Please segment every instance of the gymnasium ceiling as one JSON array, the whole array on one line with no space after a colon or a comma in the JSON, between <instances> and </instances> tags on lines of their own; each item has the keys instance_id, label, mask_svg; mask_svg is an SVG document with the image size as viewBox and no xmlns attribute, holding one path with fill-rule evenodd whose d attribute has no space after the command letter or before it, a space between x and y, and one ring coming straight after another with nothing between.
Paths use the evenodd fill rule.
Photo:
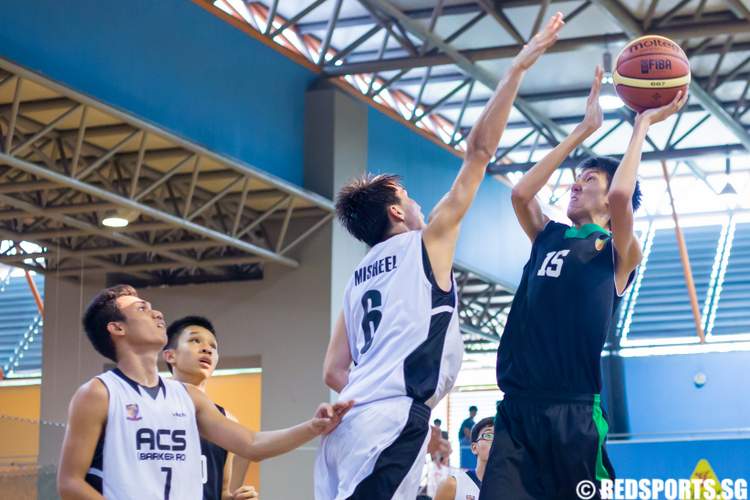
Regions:
<instances>
[{"instance_id":1,"label":"gymnasium ceiling","mask_svg":"<svg viewBox=\"0 0 750 500\"><path fill-rule=\"evenodd\" d=\"M679 213L726 213L727 200L717 196L729 179L739 195L728 203L738 211L750 210L750 2L746 0L351 0L267 0L244 3L240 0L195 0L247 24L253 31L307 59L326 78L346 81L350 87L444 142L463 150L463 140L517 50L554 11L561 11L567 19L559 41L527 74L491 171L514 181L571 130L582 117L595 65L601 64L604 51L616 56L627 40L644 33L662 34L678 41L690 57L693 76L690 100L683 113L651 129L640 173L645 196L644 209L638 214L645 219L662 217L670 212L660 160L666 160ZM606 112L604 125L577 153L622 154L630 135L633 114L625 108ZM572 174L570 169L561 169L543 194L552 211L565 207ZM276 21L270 28L267 20L273 11ZM725 176L728 157L731 175Z\"/></svg>"},{"instance_id":2,"label":"gymnasium ceiling","mask_svg":"<svg viewBox=\"0 0 750 500\"><path fill-rule=\"evenodd\" d=\"M238 0L194 0L253 36L282 47L284 52L337 85L383 109L389 109L392 117L430 135L437 143L463 151L464 140L512 58L551 14L561 10L567 22L556 45L527 73L490 172L512 183L562 139L582 118L595 67L607 51L615 58L628 40L647 33L662 34L680 43L690 58L693 80L688 104L680 114L650 130L639 173L645 201L637 216L641 230L652 221L663 223L671 214L663 171L670 175L677 213L705 217L726 217L728 208L743 217L750 215L750 70L750 1L741 0L264 0L255 3ZM480 364L487 362L482 353L493 353L505 323L513 293L473 273L459 270L457 277L462 299L461 316L466 348ZM604 125L575 154L622 155L629 139L634 114L623 108L605 112ZM573 173L574 157L554 176L541 194L551 214L563 217ZM718 196L730 181L738 196Z\"/></svg>"},{"instance_id":3,"label":"gymnasium ceiling","mask_svg":"<svg viewBox=\"0 0 750 500\"><path fill-rule=\"evenodd\" d=\"M105 272L113 281L124 280L135 285L193 283L261 278L264 262L295 268L299 265L292 250L334 217L332 201L277 179L245 163L233 161L12 64L0 58L0 121L3 133L0 155L0 236L0 263L76 279L89 272ZM130 220L129 226L117 229L103 227L103 219L116 214Z\"/></svg>"}]
</instances>

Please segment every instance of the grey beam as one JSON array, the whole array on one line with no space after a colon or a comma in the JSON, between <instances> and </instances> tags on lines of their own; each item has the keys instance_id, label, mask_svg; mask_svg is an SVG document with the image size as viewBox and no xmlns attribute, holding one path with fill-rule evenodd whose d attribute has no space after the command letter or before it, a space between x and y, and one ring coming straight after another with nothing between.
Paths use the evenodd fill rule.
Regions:
<instances>
[{"instance_id":1,"label":"grey beam","mask_svg":"<svg viewBox=\"0 0 750 500\"><path fill-rule=\"evenodd\" d=\"M642 154L642 162L664 160L687 159L708 156L726 156L732 154L744 152L744 146L740 144L725 145L677 149L653 151L647 151ZM527 162L525 163L517 163L498 165L491 165L488 170L488 174L497 175L501 175L513 172L523 172L527 171L535 165L535 162ZM569 157L560 164L559 168L573 168L579 164L581 159ZM621 159L623 155L608 155L614 158Z\"/></svg>"},{"instance_id":2,"label":"grey beam","mask_svg":"<svg viewBox=\"0 0 750 500\"><path fill-rule=\"evenodd\" d=\"M178 228L184 229L207 238L219 241L229 246L260 256L269 261L297 268L298 264L296 260L281 256L271 251L248 242L237 239L220 232L186 220L103 189L50 170L2 153L0 157L0 162L11 166L56 183L62 186L89 194L96 197L136 211L157 220L169 223Z\"/></svg>"},{"instance_id":3,"label":"grey beam","mask_svg":"<svg viewBox=\"0 0 750 500\"><path fill-rule=\"evenodd\" d=\"M449 64L453 63L451 55L446 54L438 54L419 57L405 57L385 59L381 61L367 61L340 65L326 69L325 74L332 76L338 76L352 74L369 73ZM748 31L747 21L736 20L706 24L694 24L683 26L670 26L658 31L660 35L673 39L690 38L700 38L732 34L744 34ZM603 44L628 41L634 36L627 33L623 33L560 39L546 52L551 53L567 52L587 48L601 49ZM519 44L471 49L459 51L460 55L473 62L514 57L523 46Z\"/></svg>"},{"instance_id":4,"label":"grey beam","mask_svg":"<svg viewBox=\"0 0 750 500\"><path fill-rule=\"evenodd\" d=\"M430 32L420 23L407 16L387 0L360 0L363 4L367 4L374 8L378 8L401 22L407 29L426 43L437 48L450 57L451 61L467 74L494 91L499 82L499 78L495 75L466 58L455 48L438 36ZM532 123L547 129L561 137L568 135L564 129L545 116L538 112L521 98L516 98L515 107ZM587 148L581 147L586 151L590 152Z\"/></svg>"}]
</instances>

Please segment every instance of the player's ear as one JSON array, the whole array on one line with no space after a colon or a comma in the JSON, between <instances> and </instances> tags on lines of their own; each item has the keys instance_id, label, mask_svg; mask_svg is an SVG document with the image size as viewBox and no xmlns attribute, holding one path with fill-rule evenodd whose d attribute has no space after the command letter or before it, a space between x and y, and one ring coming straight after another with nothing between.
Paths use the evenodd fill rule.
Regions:
<instances>
[{"instance_id":1,"label":"player's ear","mask_svg":"<svg viewBox=\"0 0 750 500\"><path fill-rule=\"evenodd\" d=\"M471 443L471 450L474 455L478 455L478 446L476 442L472 442L474 443Z\"/></svg>"},{"instance_id":2,"label":"player's ear","mask_svg":"<svg viewBox=\"0 0 750 500\"><path fill-rule=\"evenodd\" d=\"M403 222L405 218L405 214L403 208L398 204L393 204L388 206L388 214L390 219L396 222Z\"/></svg>"},{"instance_id":3,"label":"player's ear","mask_svg":"<svg viewBox=\"0 0 750 500\"><path fill-rule=\"evenodd\" d=\"M164 360L167 364L172 365L175 363L176 358L176 354L174 349L166 349L162 351L162 355Z\"/></svg>"},{"instance_id":4,"label":"player's ear","mask_svg":"<svg viewBox=\"0 0 750 500\"><path fill-rule=\"evenodd\" d=\"M112 321L107 324L107 330L111 336L124 336L125 334L124 323L117 321Z\"/></svg>"}]
</instances>

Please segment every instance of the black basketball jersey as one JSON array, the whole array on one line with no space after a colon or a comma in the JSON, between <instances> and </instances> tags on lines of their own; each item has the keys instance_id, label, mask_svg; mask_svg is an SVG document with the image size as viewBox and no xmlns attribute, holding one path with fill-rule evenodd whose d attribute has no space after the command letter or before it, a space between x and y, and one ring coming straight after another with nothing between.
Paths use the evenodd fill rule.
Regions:
<instances>
[{"instance_id":1,"label":"black basketball jersey","mask_svg":"<svg viewBox=\"0 0 750 500\"><path fill-rule=\"evenodd\" d=\"M550 392L558 394L598 394L601 390L601 352L621 297L617 295L615 282L616 254L610 233L596 224L587 224L578 229L551 220L534 240L529 261L525 266L519 287L514 298L498 351L497 366L498 385L504 393L523 392Z\"/></svg>"},{"instance_id":2,"label":"black basketball jersey","mask_svg":"<svg viewBox=\"0 0 750 500\"><path fill-rule=\"evenodd\" d=\"M203 492L203 500L221 500L222 494L224 475L224 468L227 457L227 451L219 446L211 442L201 438L200 442L203 460L204 475ZM217 409L225 416L226 412L223 407L216 405Z\"/></svg>"}]
</instances>

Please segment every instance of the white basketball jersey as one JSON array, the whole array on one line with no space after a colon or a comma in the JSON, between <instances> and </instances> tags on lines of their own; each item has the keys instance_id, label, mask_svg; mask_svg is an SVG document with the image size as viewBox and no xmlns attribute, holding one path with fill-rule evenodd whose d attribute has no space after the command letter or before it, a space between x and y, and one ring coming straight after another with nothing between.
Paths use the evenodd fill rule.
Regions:
<instances>
[{"instance_id":1,"label":"white basketball jersey","mask_svg":"<svg viewBox=\"0 0 750 500\"><path fill-rule=\"evenodd\" d=\"M442 292L435 282L423 243L421 231L410 231L392 237L378 244L371 249L355 270L346 289L343 307L347 333L354 366L350 371L348 383L341 393L341 400L353 400L358 405L393 397L406 396L433 407L452 389L461 365L463 346L458 324L456 287L454 281L451 292Z\"/></svg>"},{"instance_id":2,"label":"white basketball jersey","mask_svg":"<svg viewBox=\"0 0 750 500\"><path fill-rule=\"evenodd\" d=\"M465 471L459 471L452 475L456 481L455 500L478 500L480 491L479 487Z\"/></svg>"},{"instance_id":3,"label":"white basketball jersey","mask_svg":"<svg viewBox=\"0 0 750 500\"><path fill-rule=\"evenodd\" d=\"M101 437L87 480L99 490L108 500L200 500L203 494L200 438L196 421L194 405L185 387L180 382L159 378L159 392L154 400L143 387L116 369L97 376L105 385L109 394L108 416L105 429Z\"/></svg>"}]
</instances>

